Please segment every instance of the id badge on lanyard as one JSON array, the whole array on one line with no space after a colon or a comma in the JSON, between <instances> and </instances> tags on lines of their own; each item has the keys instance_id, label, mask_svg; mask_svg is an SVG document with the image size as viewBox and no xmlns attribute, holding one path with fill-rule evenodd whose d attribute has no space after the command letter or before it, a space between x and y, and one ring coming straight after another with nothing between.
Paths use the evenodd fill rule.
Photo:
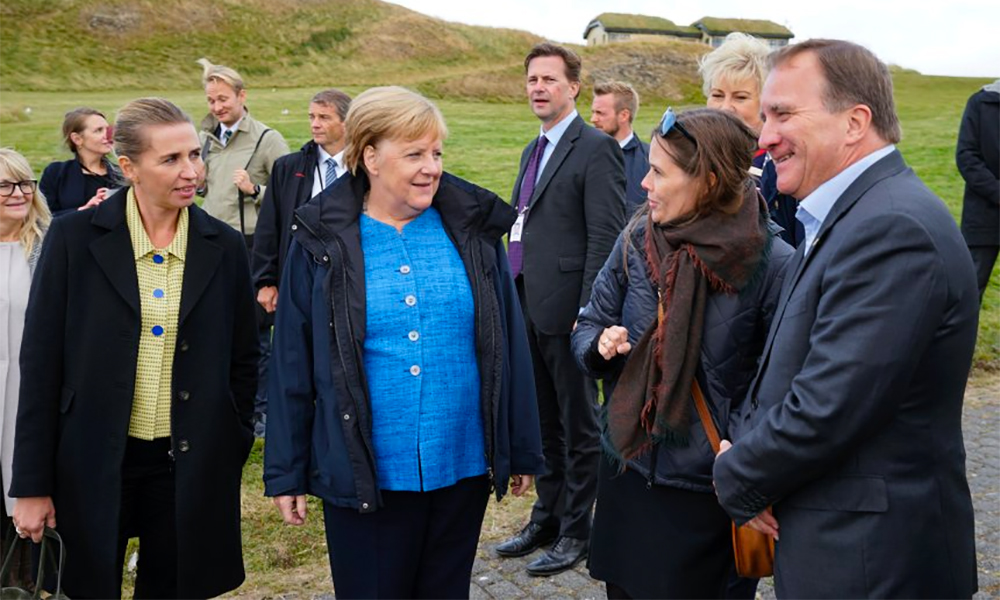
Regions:
<instances>
[{"instance_id":1,"label":"id badge on lanyard","mask_svg":"<svg viewBox=\"0 0 1000 600\"><path fill-rule=\"evenodd\" d=\"M519 213L515 222L512 226L510 231L509 240L511 242L521 242L522 233L527 211L526 210Z\"/></svg>"}]
</instances>

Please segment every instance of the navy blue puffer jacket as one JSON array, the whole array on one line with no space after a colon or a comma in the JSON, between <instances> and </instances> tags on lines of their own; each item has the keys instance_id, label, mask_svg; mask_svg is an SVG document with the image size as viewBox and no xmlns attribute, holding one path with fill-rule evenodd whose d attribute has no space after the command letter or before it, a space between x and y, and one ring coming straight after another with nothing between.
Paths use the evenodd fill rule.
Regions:
<instances>
[{"instance_id":1,"label":"navy blue puffer jacket","mask_svg":"<svg viewBox=\"0 0 1000 600\"><path fill-rule=\"evenodd\" d=\"M753 287L738 295L711 293L707 302L700 363L697 375L720 435L725 439L735 439L735 424L757 364L778 301L787 263L795 251L776 236L772 244L765 276ZM645 221L632 230L627 244L628 227L619 237L606 263L595 279L590 300L581 313L571 339L572 349L579 366L590 376L603 378L606 404L614 401L614 388L627 356L605 361L596 348L603 329L615 325L624 326L628 331L629 342L634 346L656 317L657 295L649 276L645 253ZM689 443L686 447L657 446L654 451L629 462L628 467L639 472L653 484L667 485L698 492L711 492L714 455L697 413L692 404ZM781 229L772 223L772 232ZM606 435L601 442L607 444Z\"/></svg>"}]
</instances>

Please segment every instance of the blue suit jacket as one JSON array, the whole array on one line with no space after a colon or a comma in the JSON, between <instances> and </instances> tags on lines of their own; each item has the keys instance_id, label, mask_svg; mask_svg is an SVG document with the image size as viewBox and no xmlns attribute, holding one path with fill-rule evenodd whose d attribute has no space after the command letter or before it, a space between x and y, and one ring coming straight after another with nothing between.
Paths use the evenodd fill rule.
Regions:
<instances>
[{"instance_id":1,"label":"blue suit jacket","mask_svg":"<svg viewBox=\"0 0 1000 600\"><path fill-rule=\"evenodd\" d=\"M647 193L641 186L642 181L649 169L649 144L642 142L636 134L622 149L625 161L626 181L626 191L625 195L626 205L626 222L647 199Z\"/></svg>"},{"instance_id":2,"label":"blue suit jacket","mask_svg":"<svg viewBox=\"0 0 1000 600\"><path fill-rule=\"evenodd\" d=\"M971 258L947 208L893 152L870 167L836 201L807 256L802 245L793 259L749 399L753 409L752 426L715 464L714 474L720 502L738 523L745 522L771 504L780 529L775 568L776 593L780 597L811 598L970 597L977 587L972 504L966 477L961 420L963 396L977 334L978 294Z\"/></svg>"}]
</instances>

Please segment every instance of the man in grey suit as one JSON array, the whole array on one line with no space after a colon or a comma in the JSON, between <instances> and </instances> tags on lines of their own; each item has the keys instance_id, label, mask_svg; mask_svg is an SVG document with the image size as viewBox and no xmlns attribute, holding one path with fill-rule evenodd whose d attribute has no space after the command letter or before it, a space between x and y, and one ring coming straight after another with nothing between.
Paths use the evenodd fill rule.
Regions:
<instances>
[{"instance_id":1,"label":"man in grey suit","mask_svg":"<svg viewBox=\"0 0 1000 600\"><path fill-rule=\"evenodd\" d=\"M500 557L523 556L554 540L553 547L526 567L530 575L552 575L573 567L588 555L592 508L595 501L600 448L595 385L587 380L577 367L570 348L570 336L580 309L588 303L593 279L604 264L625 221L625 177L622 150L613 138L586 125L574 107L580 88L581 60L572 50L544 42L535 46L525 59L526 89L532 110L541 122L541 132L523 151L512 203L519 213L509 236L509 256L527 327L535 378L546 470L536 481L538 496L528 525L517 535L495 548Z\"/></svg>"},{"instance_id":2,"label":"man in grey suit","mask_svg":"<svg viewBox=\"0 0 1000 600\"><path fill-rule=\"evenodd\" d=\"M776 538L775 587L778 597L969 598L977 589L972 502L966 477L961 418L963 396L977 333L978 295L972 262L953 218L940 200L908 168L893 144L901 138L888 69L869 50L842 40L812 40L777 51L761 98L766 119L759 142L775 160L778 190L797 199L806 237L791 264L755 381L750 388L751 423L717 459L713 473L720 502L734 519Z\"/></svg>"}]
</instances>

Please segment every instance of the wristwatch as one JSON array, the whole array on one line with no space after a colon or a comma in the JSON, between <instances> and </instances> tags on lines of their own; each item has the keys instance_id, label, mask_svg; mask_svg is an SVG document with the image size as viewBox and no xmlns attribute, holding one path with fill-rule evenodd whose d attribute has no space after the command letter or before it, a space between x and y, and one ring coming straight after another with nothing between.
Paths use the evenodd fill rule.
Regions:
<instances>
[{"instance_id":1,"label":"wristwatch","mask_svg":"<svg viewBox=\"0 0 1000 600\"><path fill-rule=\"evenodd\" d=\"M258 184L254 184L253 193L248 195L250 197L255 199L259 196L260 192L260 187Z\"/></svg>"}]
</instances>

